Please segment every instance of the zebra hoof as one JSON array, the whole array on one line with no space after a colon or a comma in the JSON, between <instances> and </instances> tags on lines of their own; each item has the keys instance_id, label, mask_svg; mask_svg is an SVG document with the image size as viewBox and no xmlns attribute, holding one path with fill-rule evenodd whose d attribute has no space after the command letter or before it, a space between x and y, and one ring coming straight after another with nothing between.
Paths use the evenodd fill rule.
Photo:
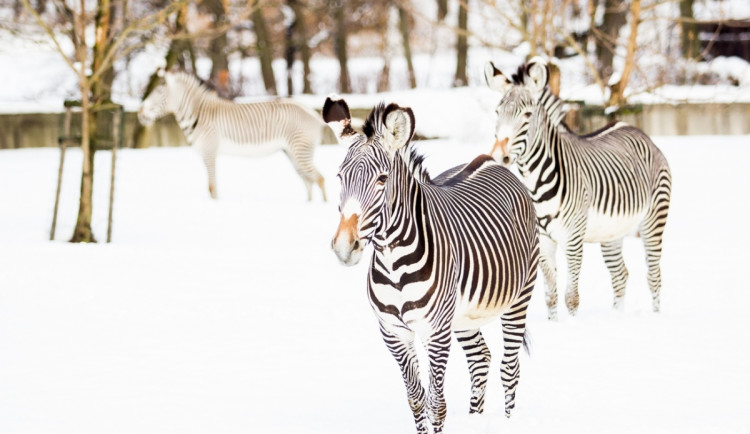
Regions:
<instances>
[{"instance_id":1,"label":"zebra hoof","mask_svg":"<svg viewBox=\"0 0 750 434\"><path fill-rule=\"evenodd\" d=\"M622 311L624 310L624 297L615 297L613 303L613 307L615 310Z\"/></svg>"}]
</instances>

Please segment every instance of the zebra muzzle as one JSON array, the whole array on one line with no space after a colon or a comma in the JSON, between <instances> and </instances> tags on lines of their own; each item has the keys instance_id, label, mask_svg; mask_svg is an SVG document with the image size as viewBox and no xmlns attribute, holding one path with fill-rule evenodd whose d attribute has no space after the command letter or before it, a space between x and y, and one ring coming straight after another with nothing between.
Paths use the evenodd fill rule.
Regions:
<instances>
[{"instance_id":1,"label":"zebra muzzle","mask_svg":"<svg viewBox=\"0 0 750 434\"><path fill-rule=\"evenodd\" d=\"M354 265L359 262L363 248L363 244L357 235L358 215L353 214L347 218L342 214L338 229L331 243L331 247L341 262L346 265Z\"/></svg>"},{"instance_id":2,"label":"zebra muzzle","mask_svg":"<svg viewBox=\"0 0 750 434\"><path fill-rule=\"evenodd\" d=\"M508 155L508 146L509 138L507 137L502 140L496 140L494 145L490 154L493 158L499 161L502 161L503 164L510 164L510 159Z\"/></svg>"}]
</instances>

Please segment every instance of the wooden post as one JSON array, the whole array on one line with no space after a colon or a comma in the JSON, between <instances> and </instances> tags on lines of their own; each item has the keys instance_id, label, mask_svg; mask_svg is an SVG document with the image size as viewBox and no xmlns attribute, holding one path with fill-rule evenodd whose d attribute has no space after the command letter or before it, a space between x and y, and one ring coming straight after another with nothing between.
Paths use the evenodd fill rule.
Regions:
<instances>
[{"instance_id":1,"label":"wooden post","mask_svg":"<svg viewBox=\"0 0 750 434\"><path fill-rule=\"evenodd\" d=\"M50 241L54 240L60 195L65 153L66 150L67 140L69 140L72 114L71 107L66 107L66 111L64 127L64 136L59 140L60 152L60 156L56 192L54 209L50 235Z\"/></svg>"},{"instance_id":2,"label":"wooden post","mask_svg":"<svg viewBox=\"0 0 750 434\"><path fill-rule=\"evenodd\" d=\"M111 167L110 191L108 217L107 243L111 243L112 226L113 204L115 180L116 158L116 154L121 138L120 129L122 110L115 109L111 112L113 113L112 126L112 132Z\"/></svg>"}]
</instances>

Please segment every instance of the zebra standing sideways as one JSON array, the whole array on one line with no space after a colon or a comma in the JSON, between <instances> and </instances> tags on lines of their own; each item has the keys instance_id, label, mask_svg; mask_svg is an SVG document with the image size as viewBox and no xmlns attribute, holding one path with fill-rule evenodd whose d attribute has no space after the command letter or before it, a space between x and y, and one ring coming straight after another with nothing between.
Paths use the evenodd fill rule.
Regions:
<instances>
[{"instance_id":1,"label":"zebra standing sideways","mask_svg":"<svg viewBox=\"0 0 750 434\"><path fill-rule=\"evenodd\" d=\"M366 245L372 242L374 249L367 284L368 295L386 345L400 366L418 433L427 433L430 425L436 433L441 433L446 412L443 388L452 330L466 353L472 385L470 412L482 413L491 355L478 328L495 318L501 317L505 349L502 366L506 416L514 406L519 373L518 352L525 338L526 311L535 281L539 247L533 203L522 184L507 170L485 155L432 179L422 167L422 158L408 145L414 132L414 119L411 109L381 104L374 108L364 125L364 136L351 129L349 108L344 101L328 98L322 113L341 143L349 146L338 175L341 181L340 222L331 246L343 264L352 265L358 262ZM426 394L420 380L415 344L416 335L424 343L429 359L429 388Z\"/></svg>"},{"instance_id":2,"label":"zebra standing sideways","mask_svg":"<svg viewBox=\"0 0 750 434\"><path fill-rule=\"evenodd\" d=\"M653 311L658 313L660 305L662 237L668 213L671 188L671 173L665 157L644 132L622 122L613 123L596 132L583 136L575 135L562 121L561 100L552 94L548 86L549 72L546 62L539 58L534 58L509 79L490 62L484 70L489 87L504 94L497 108L496 142L491 155L505 164L517 164L522 180L533 198L540 227L541 265L547 285L546 299L549 319L557 319L557 291L555 254L558 243L565 246L568 269L568 284L565 299L570 314L574 315L579 305L578 283L584 242L600 243L605 263L610 273L614 290L614 308L621 308L628 274L622 255L623 237L630 234L642 236L645 247Z\"/></svg>"},{"instance_id":3,"label":"zebra standing sideways","mask_svg":"<svg viewBox=\"0 0 750 434\"><path fill-rule=\"evenodd\" d=\"M201 155L208 171L209 191L213 198L217 198L216 181L216 152L254 157L267 155L282 149L291 161L294 168L307 186L308 200L312 200L312 183L318 184L325 202L326 198L323 177L313 165L314 147L321 142L323 124L316 113L291 100L285 99L263 102L238 104L221 98L203 86L194 76L181 72L164 72L163 83L156 87L143 102L138 114L139 121L145 126L149 126L157 119L170 113L174 115L187 140Z\"/></svg>"}]
</instances>

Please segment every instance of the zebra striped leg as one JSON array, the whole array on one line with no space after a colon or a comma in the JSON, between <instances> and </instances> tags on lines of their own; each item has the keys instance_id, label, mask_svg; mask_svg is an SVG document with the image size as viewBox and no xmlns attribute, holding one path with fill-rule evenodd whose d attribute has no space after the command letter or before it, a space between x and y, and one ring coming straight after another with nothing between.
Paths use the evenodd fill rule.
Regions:
<instances>
[{"instance_id":1,"label":"zebra striped leg","mask_svg":"<svg viewBox=\"0 0 750 434\"><path fill-rule=\"evenodd\" d=\"M295 139L290 145L290 150L286 153L290 160L295 170L305 183L308 195L308 201L312 201L312 192L313 184L317 184L322 193L324 201L327 201L324 185L323 177L313 164L314 146L306 139Z\"/></svg>"},{"instance_id":2,"label":"zebra striped leg","mask_svg":"<svg viewBox=\"0 0 750 434\"><path fill-rule=\"evenodd\" d=\"M612 284L614 291L614 296L613 307L620 310L623 306L623 301L628 277L628 273L622 254L623 239L614 241L601 243L601 250L606 265L611 275Z\"/></svg>"},{"instance_id":3,"label":"zebra striped leg","mask_svg":"<svg viewBox=\"0 0 750 434\"><path fill-rule=\"evenodd\" d=\"M427 339L426 348L429 360L429 392L427 398L427 402L428 414L435 434L442 433L443 424L446 416L446 404L444 396L444 380L446 367L451 343L450 322Z\"/></svg>"},{"instance_id":4,"label":"zebra striped leg","mask_svg":"<svg viewBox=\"0 0 750 434\"><path fill-rule=\"evenodd\" d=\"M210 195L213 199L217 199L216 174L216 146L199 146L202 158L207 170L208 180L208 187Z\"/></svg>"},{"instance_id":5,"label":"zebra striped leg","mask_svg":"<svg viewBox=\"0 0 750 434\"><path fill-rule=\"evenodd\" d=\"M420 380L418 360L414 343L414 333L405 329L396 334L389 332L381 323L381 332L387 348L391 353L399 365L406 388L408 401L411 409L413 413L418 434L427 434L429 426L425 398L425 392Z\"/></svg>"},{"instance_id":6,"label":"zebra striped leg","mask_svg":"<svg viewBox=\"0 0 750 434\"><path fill-rule=\"evenodd\" d=\"M662 240L670 203L671 191L671 177L668 171L662 171L659 175L657 183L657 187L652 207L649 213L641 226L640 231L643 239L646 255L648 270L648 281L652 297L653 312L660 312L660 299L661 279L660 262L662 251Z\"/></svg>"},{"instance_id":7,"label":"zebra striped leg","mask_svg":"<svg viewBox=\"0 0 750 434\"><path fill-rule=\"evenodd\" d=\"M578 288L583 252L583 237L582 239L583 230L580 230L581 236L570 238L566 246L566 254L568 269L568 285L565 296L566 306L571 316L575 315L579 306L579 295Z\"/></svg>"},{"instance_id":8,"label":"zebra striped leg","mask_svg":"<svg viewBox=\"0 0 750 434\"><path fill-rule=\"evenodd\" d=\"M558 298L557 285L556 253L557 247L557 243L545 235L540 235L540 249L539 264L545 277L546 289L545 297L548 310L548 320L557 320L557 302Z\"/></svg>"},{"instance_id":9,"label":"zebra striped leg","mask_svg":"<svg viewBox=\"0 0 750 434\"><path fill-rule=\"evenodd\" d=\"M471 388L470 413L483 413L486 386L491 357L490 351L485 342L479 329L474 330L458 331L454 333L459 343L462 347L465 353L470 373L472 385Z\"/></svg>"},{"instance_id":10,"label":"zebra striped leg","mask_svg":"<svg viewBox=\"0 0 750 434\"><path fill-rule=\"evenodd\" d=\"M506 313L502 317L502 322L504 346L504 352L501 371L501 377L505 393L505 409L506 417L510 417L511 411L515 406L515 400L516 390L520 376L519 357L519 352L524 340L526 324L526 312L534 280L528 290L528 296L521 297L521 302L516 304Z\"/></svg>"}]
</instances>

